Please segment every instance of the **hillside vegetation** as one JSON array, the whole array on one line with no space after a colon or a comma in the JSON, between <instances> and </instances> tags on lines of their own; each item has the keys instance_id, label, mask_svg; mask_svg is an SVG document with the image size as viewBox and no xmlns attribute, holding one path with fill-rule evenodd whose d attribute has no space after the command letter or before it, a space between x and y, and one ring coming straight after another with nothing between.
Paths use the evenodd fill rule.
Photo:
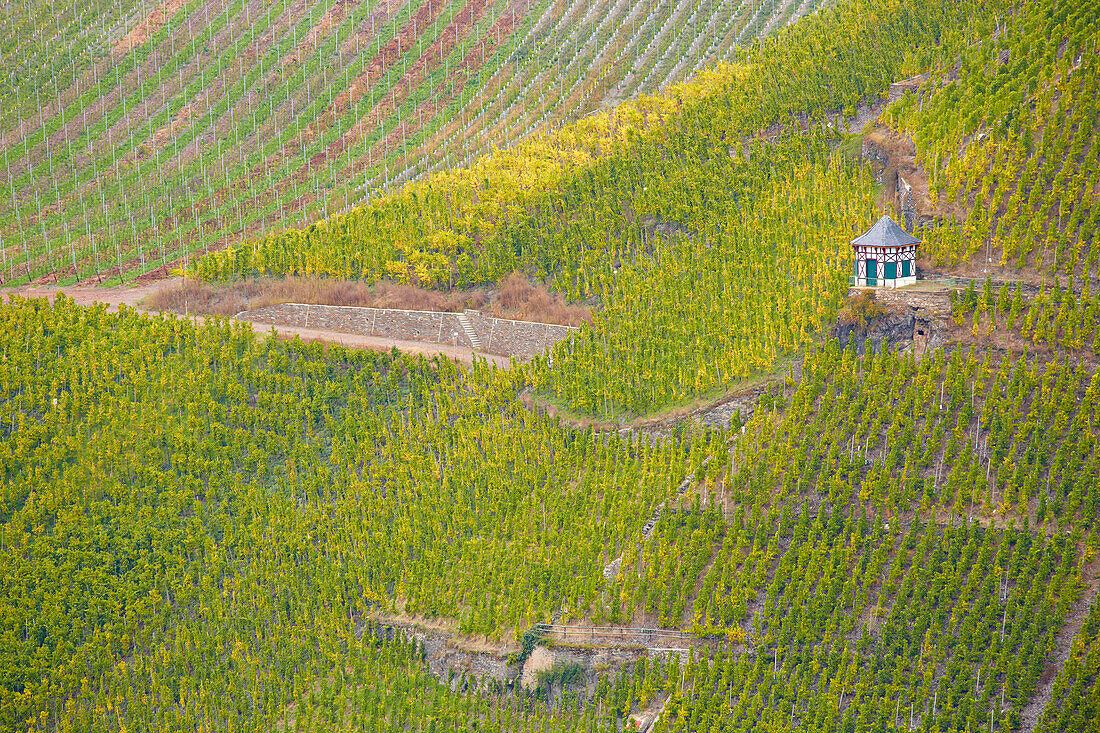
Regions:
<instances>
[{"instance_id":1,"label":"hillside vegetation","mask_svg":"<svg viewBox=\"0 0 1100 733\"><path fill-rule=\"evenodd\" d=\"M662 690L674 694L667 728L692 730L719 714L706 700L730 700L722 724L750 730L781 729L790 716L825 729L888 726L900 699L937 730L958 730L993 717L998 730L1013 730L1038 686L1063 619L1078 600L1098 545L1097 372L1065 363L954 355L856 357L833 346L807 356L801 381L767 399L744 433L711 432L661 444L574 432L519 406L513 373L331 348L259 340L242 328L80 308L63 299L53 306L26 300L3 306L4 575L5 726L51 730L70 720L80 729L227 727L235 721L278 721L292 705L306 730L369 726L379 716L416 721L440 704L455 717L516 715L509 697L453 698L417 672L399 689L387 682L413 661L407 649L377 650L361 618L376 609L454 618L468 632L515 634L557 611L565 618L660 625L718 637L737 650L685 662L685 669L641 669L601 717L559 724L603 730ZM658 504L666 505L651 536L642 527ZM1059 716L1085 702L1059 697ZM683 475L694 476L687 495L677 492ZM1080 681L1084 659L1065 668ZM617 575L602 572L618 556Z\"/></svg>"},{"instance_id":2,"label":"hillside vegetation","mask_svg":"<svg viewBox=\"0 0 1100 733\"><path fill-rule=\"evenodd\" d=\"M910 4L865 0L821 12L738 56L737 62L676 88L670 95L641 100L477 162L476 166L421 183L305 230L281 233L202 258L197 269L206 279L253 273L311 273L373 280L386 277L449 287L495 279L517 268L548 281L573 299L597 298L601 305L590 331L556 351L554 374L533 370L532 384L576 411L617 420L643 414L737 383L750 374L770 370L779 357L805 345L834 314L846 291L848 243L873 216L875 201L870 175L856 162L847 160L828 143L836 133L788 129L779 139L747 143L747 136L800 112L823 120L827 110L850 108L885 91L892 80L949 57L996 27L996 8L987 4ZM815 61L823 54L836 61L825 67Z\"/></svg>"},{"instance_id":3,"label":"hillside vegetation","mask_svg":"<svg viewBox=\"0 0 1100 733\"><path fill-rule=\"evenodd\" d=\"M740 142L774 124L787 122L792 114L807 114L823 120L826 111L847 109L886 93L889 83L955 57L967 45L982 38L996 26L996 8L986 4L924 3L918 6L883 0L858 0L818 13L764 42L738 52L735 61L654 97L645 97L479 160L474 165L415 184L307 228L274 234L201 259L198 274L209 279L253 272L276 274L311 273L348 277L414 279L425 285L491 281L516 262L533 275L558 277L560 287L575 298L588 295L585 283L576 283L575 268L584 267L585 282L596 281L595 268L607 268L612 258L583 255L600 243L588 241L580 252L546 251L547 243L511 231L535 228L539 234L571 219L607 213L618 230L636 229L675 201L649 192L636 174L599 187L591 179L599 170L625 158L644 174L653 153L679 174L664 185L688 193L708 162L718 164L741 155ZM566 201L579 211L559 211ZM823 55L834 62L819 64Z\"/></svg>"},{"instance_id":4,"label":"hillside vegetation","mask_svg":"<svg viewBox=\"0 0 1100 733\"><path fill-rule=\"evenodd\" d=\"M456 128L468 83L436 120L466 142L434 143L446 170L399 186L329 219L240 241L187 265L226 291L257 277L310 276L309 287L390 280L447 294L519 271L595 308L592 321L545 356L506 368L262 337L241 323L16 297L0 304L0 729L18 731L492 731L622 733L644 717L656 732L1094 731L1100 687L1100 390L1098 308L1090 241L1093 104L1083 81L1100 4L838 0L780 31L778 25L811 6L786 3L765 23L755 3L588 5L592 18L668 9L676 29L711 13L702 43L645 66L669 80L720 51L733 33L775 32L694 78L458 166L456 160L485 142ZM250 98L273 149L232 147L240 167L272 154L279 178L240 174L259 193L284 180L313 192L310 159L278 152L300 133L278 95L323 111L338 66L316 48L348 41L378 12L396 35L419 13L450 13L433 4L342 3L309 20L307 4L217 6L197 43L183 45L185 22L205 13L204 0L159 6L37 7L5 14L2 53L11 70L0 108L6 150L24 149L19 180L83 186L102 202L217 195L178 148L155 188L108 150L136 111L102 71L156 60L183 89L203 88L234 27L257 27L258 56L237 73L278 91ZM880 215L880 189L843 128L857 106L882 100L891 81L928 73L920 92L891 103L878 123L912 142L940 203L961 215L926 230L932 261L965 263L1016 240L1004 267L1048 282L975 285L941 298L945 347L854 351L827 336L847 293L848 240ZM102 80L61 110L89 109L90 173L44 176L30 150L57 150L46 112L26 92L56 77L59 96L87 72ZM14 204L3 240L46 273L70 251L46 224ZM624 428L616 422L743 389L755 379L754 397L728 404L730 421ZM493 48L519 50L518 35L574 29L577 6L532 4ZM186 234L202 217L164 223L165 261L216 240ZM611 651L593 626L622 625L651 642ZM205 124L239 113L228 86L215 86ZM536 407L550 402L606 424L577 428ZM582 644L545 639L546 622L590 632ZM106 238L125 277L134 276L134 248ZM501 22L512 6L477 5L478 22ZM658 647L653 629L677 632L683 651ZM482 674L475 651L488 649L502 673ZM421 622L436 651L400 630ZM123 213L110 225L150 244ZM614 83L631 95L643 84L627 73ZM503 54L483 67L511 79ZM849 312L887 314L868 298ZM345 59L367 65L377 48Z\"/></svg>"},{"instance_id":5,"label":"hillside vegetation","mask_svg":"<svg viewBox=\"0 0 1100 733\"><path fill-rule=\"evenodd\" d=\"M815 8L818 0L744 2L680 0L577 2L570 0L323 0L259 3L249 0L165 0L159 3L118 0L113 3L33 2L14 5L0 22L6 78L0 85L0 140L6 176L0 191L0 275L4 282L131 279L181 265L177 260L344 211L393 185L459 166L538 131L551 130L602 107L667 87Z\"/></svg>"},{"instance_id":6,"label":"hillside vegetation","mask_svg":"<svg viewBox=\"0 0 1100 733\"><path fill-rule=\"evenodd\" d=\"M118 719L95 700L101 696L139 725L163 729L177 719L208 720L207 706L246 705L255 720L269 719L334 659L344 659L361 615L374 606L459 619L463 631L487 633L529 626L563 606L587 610L602 584L602 567L688 469L702 460L704 444L652 446L594 440L527 412L516 399L512 377L481 365L463 374L451 363L260 340L244 327L219 320L197 328L192 322L81 308L63 299L52 307L35 300L2 306L3 455L3 620L5 696L0 714L9 730L46 709L58 720L80 714L96 727Z\"/></svg>"},{"instance_id":7,"label":"hillside vegetation","mask_svg":"<svg viewBox=\"0 0 1100 733\"><path fill-rule=\"evenodd\" d=\"M1068 4L1044 1L1034 6L1020 6L992 34L967 49L956 64L940 69L925 83L922 94L903 97L883 117L912 140L927 183L930 202L939 224L925 240L926 254L938 264L958 264L976 256L1018 269L1027 268L1049 273L1076 273L1079 278L1097 279L1100 248L1095 236L1100 220L1097 198L1100 193L1098 81L1100 22L1095 3Z\"/></svg>"}]
</instances>

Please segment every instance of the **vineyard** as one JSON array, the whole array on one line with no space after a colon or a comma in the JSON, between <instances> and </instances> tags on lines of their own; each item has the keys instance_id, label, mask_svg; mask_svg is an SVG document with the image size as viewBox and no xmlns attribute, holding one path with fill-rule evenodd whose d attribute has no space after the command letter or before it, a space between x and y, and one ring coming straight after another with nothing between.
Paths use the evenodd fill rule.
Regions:
<instances>
[{"instance_id":1,"label":"vineyard","mask_svg":"<svg viewBox=\"0 0 1100 733\"><path fill-rule=\"evenodd\" d=\"M0 139L5 171L0 202L0 276L6 284L33 281L125 281L188 265L190 257L339 213L407 181L427 179L540 132L551 131L597 109L666 88L816 8L816 0L659 0L586 3L557 0L320 0L302 3L211 0L74 3L50 1L8 7L0 23L6 79L0 86Z\"/></svg>"},{"instance_id":2,"label":"vineyard","mask_svg":"<svg viewBox=\"0 0 1100 733\"><path fill-rule=\"evenodd\" d=\"M939 263L960 263L975 257L1020 269L1028 267L1052 274L1065 273L1096 279L1100 248L1094 234L1100 221L1100 209L1095 204L1100 185L1100 150L1095 135L1100 126L1098 99L1097 8L1093 2L1071 7L1056 3L1042 3L1041 12L1020 12L990 37L966 49L956 67L949 67L927 82L922 96L908 95L890 108L885 119L914 141L918 159L927 175L927 193L937 225L927 239L928 255Z\"/></svg>"},{"instance_id":3,"label":"vineyard","mask_svg":"<svg viewBox=\"0 0 1100 733\"><path fill-rule=\"evenodd\" d=\"M70 717L101 727L119 718L102 704L126 711L136 727L174 727L165 702L179 715L218 726L208 707L247 706L252 716L275 716L333 658L344 658L365 612L373 606L457 618L467 633L499 634L503 628L526 628L561 607L590 611L603 583L602 567L661 499L708 450L700 440L657 446L576 435L518 405L512 376L481 364L465 375L450 363L255 339L251 330L220 321L197 327L189 321L81 308L63 299L53 306L23 300L3 307L3 441L4 583L5 689L3 725L12 730L46 709L49 728ZM179 686L182 669L189 669L190 690Z\"/></svg>"},{"instance_id":4,"label":"vineyard","mask_svg":"<svg viewBox=\"0 0 1100 733\"><path fill-rule=\"evenodd\" d=\"M129 282L183 270L188 281L166 300L249 290L258 301L286 292L378 298L531 300L586 314L578 330L526 363L416 356L257 334L248 323L184 305L182 315L5 294L0 300L0 729L16 731L521 731L533 733L876 731L1095 731L1100 708L1100 285L1096 278L1096 3L862 0L515 2L178 0L81 4L62 1L6 7L0 21L0 139L7 175L0 225L3 282ZM862 151L874 139L911 153L925 269L950 268L925 288L847 301L852 239L879 217L893 194ZM837 340L838 313L866 328L901 321L902 339ZM890 85L903 79L913 91L888 101ZM950 286L976 266L997 271ZM938 330L916 347L916 323Z\"/></svg>"},{"instance_id":5,"label":"vineyard","mask_svg":"<svg viewBox=\"0 0 1100 733\"><path fill-rule=\"evenodd\" d=\"M1015 730L1051 656L1054 633L1082 596L1100 541L1096 451L1100 374L1067 362L954 354L854 356L831 345L806 355L800 381L770 396L743 432L692 432L669 442L575 432L518 405L521 374L480 365L462 373L452 363L260 339L243 327L84 308L63 299L56 304L18 300L2 308L3 455L5 688L4 723L7 728L174 728L192 721L214 728L282 719L291 708L302 730L369 726L371 719L416 720L439 707L457 720L503 718L522 728L544 712L560 725L602 731L663 690L672 699L668 728L694 730L721 698L730 729L776 729L792 719L854 729L889 725L900 705L939 731L993 719L998 730ZM500 689L454 696L418 670L414 648L373 640L367 612L398 610L457 619L464 633L512 636L544 618L651 624L724 640L712 655L609 679L599 689L618 700L597 717L567 718L586 697L574 691L573 707L521 708ZM1090 704L1079 696L1058 696L1058 717ZM1077 686L1089 661L1077 654L1064 670ZM648 535L642 525L660 504L660 520ZM618 572L609 578L603 569L617 556Z\"/></svg>"},{"instance_id":6,"label":"vineyard","mask_svg":"<svg viewBox=\"0 0 1100 733\"><path fill-rule=\"evenodd\" d=\"M873 215L877 203L869 173L837 147L837 131L803 131L731 146L730 134L748 135L797 111L822 117L826 110L851 107L932 60L922 46L938 36L959 48L997 26L995 8L975 3L965 25L943 5L901 6L869 0L806 19L743 57L737 65L677 88L672 96L647 98L583 120L553 136L537 138L460 170L421 183L304 230L290 230L201 258L197 271L208 280L253 274L301 274L402 280L446 288L495 280L516 269L545 279L571 299L595 298L602 304L591 330L553 354L554 372L532 369L533 386L572 410L613 420L627 419L733 386L749 375L770 370L781 357L804 346L835 313L846 291L848 243ZM841 61L826 71L812 61L815 49L828 47ZM874 64L864 51L871 36L882 40ZM882 12L882 21L871 28L862 18ZM793 70L780 79L776 67Z\"/></svg>"}]
</instances>

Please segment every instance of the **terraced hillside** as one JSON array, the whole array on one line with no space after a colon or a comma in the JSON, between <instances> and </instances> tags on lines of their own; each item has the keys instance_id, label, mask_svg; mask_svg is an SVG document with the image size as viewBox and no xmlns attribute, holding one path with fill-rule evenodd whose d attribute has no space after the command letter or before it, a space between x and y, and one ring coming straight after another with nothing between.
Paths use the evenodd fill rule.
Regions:
<instances>
[{"instance_id":1,"label":"terraced hillside","mask_svg":"<svg viewBox=\"0 0 1100 733\"><path fill-rule=\"evenodd\" d=\"M526 732L535 733L882 731L1094 732L1100 697L1100 301L1087 247L1093 206L1090 114L1095 114L1082 82L1100 1L838 0L690 81L595 114L459 167L397 186L335 217L241 241L201 257L192 269L211 279L292 274L413 282L441 290L521 271L594 308L593 320L543 358L502 366L265 337L242 323L15 297L0 304L0 729L16 731ZM845 301L849 238L879 216L882 198L859 147L873 143L933 173L927 187L966 221L935 220L930 260L970 264L1008 217L1009 277L953 291L903 290ZM44 107L23 97L21 78L70 80L41 63L65 40L59 66L100 54L121 68L176 42L176 13L203 12L201 1L185 6L41 10L55 29L42 35L13 11L4 20L32 42L4 45L13 83L0 113L22 122L24 177L76 186L32 168L30 150L57 149ZM257 39L257 57L236 72L275 91L244 98L252 136L273 141L218 171L271 163L295 193L342 122L292 129L296 103L330 104L312 93L337 67L314 62L320 16ZM85 185L108 211L148 163L126 134L123 72L64 115L101 154L117 140L136 162L100 168L84 147ZM218 177L188 189L185 171L201 171L203 118L215 143L242 111L219 90L180 127L189 131L159 183L176 196L216 197ZM843 131L854 110L913 76L929 85L893 103L867 136ZM912 335L861 351L846 325L869 330L909 315ZM239 5L201 26L272 23L280 6ZM572 28L566 7L533 7L514 26L534 32L543 17ZM424 7L373 5L397 35ZM207 64L170 67L182 90L203 85ZM203 242L185 223L165 260ZM1079 252L1073 267L1047 267L1047 256L1069 247ZM248 175L241 190L276 191L274 176ZM989 172L1041 171L1015 188ZM335 29L360 8L325 6ZM920 322L905 297L936 301ZM85 134L80 105L102 109ZM123 275L141 277L118 243ZM485 6L488 22L501 23L507 7ZM393 85L389 103L412 123ZM472 43L496 39L476 24ZM213 34L209 54L229 53Z\"/></svg>"},{"instance_id":2,"label":"terraced hillside","mask_svg":"<svg viewBox=\"0 0 1100 733\"><path fill-rule=\"evenodd\" d=\"M897 3L890 0L858 0L823 11L785 29L730 64L652 98L642 98L428 181L421 181L304 229L277 233L203 257L197 269L207 279L254 275L316 274L373 281L387 277L442 288L494 281L517 269L547 281L571 299L599 301L592 327L555 352L553 373L535 365L530 376L535 388L572 410L609 419L631 418L724 390L810 343L835 313L847 292L848 241L873 219L877 204L870 172L841 144L842 132L822 124L831 110L848 110L885 95L892 81L946 63L996 29L1005 7L996 3Z\"/></svg>"},{"instance_id":3,"label":"terraced hillside","mask_svg":"<svg viewBox=\"0 0 1100 733\"><path fill-rule=\"evenodd\" d=\"M168 0L158 3L122 1L110 3L35 2L10 6L0 22L1 60L8 72L0 87L0 142L4 163L0 208L0 275L4 282L134 279L194 254L343 211L390 186L463 164L538 131L550 130L602 107L667 87L816 7L817 2L700 0L589 3L570 0L330 0L266 3L255 0Z\"/></svg>"},{"instance_id":4,"label":"terraced hillside","mask_svg":"<svg viewBox=\"0 0 1100 733\"><path fill-rule=\"evenodd\" d=\"M658 730L1035 730L1038 715L1050 730L1081 730L1095 708L1097 575L1099 373L1069 361L963 353L855 355L830 344L807 354L799 378L768 393L745 428L684 431L665 440L573 429L526 409L517 398L522 375L479 363L466 372L450 362L262 339L240 325L83 308L64 298L55 304L20 300L0 306L0 518L0 634L6 641L0 660L0 721L10 730L400 730L484 723L498 730L618 731L655 700L665 706ZM690 630L703 642L691 654L641 657L635 665L592 670L592 681L547 670L534 690L517 679L533 622L556 618L581 630L589 623ZM427 674L420 646L376 636L372 623L402 613L444 620L485 641L514 641L510 688L457 669L438 681Z\"/></svg>"}]
</instances>

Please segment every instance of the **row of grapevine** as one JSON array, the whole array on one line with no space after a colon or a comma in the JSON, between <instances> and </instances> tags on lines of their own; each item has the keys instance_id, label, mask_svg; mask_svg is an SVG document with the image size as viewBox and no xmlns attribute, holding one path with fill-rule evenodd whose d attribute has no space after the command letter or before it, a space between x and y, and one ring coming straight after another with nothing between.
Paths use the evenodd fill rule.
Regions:
<instances>
[{"instance_id":1,"label":"row of grapevine","mask_svg":"<svg viewBox=\"0 0 1100 733\"><path fill-rule=\"evenodd\" d=\"M907 523L915 510L919 515L983 517L996 523L1036 521L1048 527L1095 529L1100 500L1097 487L1095 398L1100 382L1096 374L1063 362L1040 363L1006 357L999 365L957 352L947 359L942 352L921 360L888 354L858 360L831 347L807 359L804 375L784 415L749 423L750 430L727 455L718 452L698 481L693 514L704 514L686 524L675 514L658 526L657 541L624 557L623 567L637 567L641 582L624 570L621 605L623 612L660 613L665 625L711 628L718 617L739 639L750 630L730 626L745 621L745 598L767 578L774 552L765 553L757 514L808 496ZM669 586L666 557L682 551L663 548L668 531L707 535L701 562L714 561L714 569L696 598L691 597L698 570L689 573L687 594ZM726 515L741 529L720 543L713 539L713 524ZM724 577L725 590L713 583ZM679 612L666 612L678 601Z\"/></svg>"},{"instance_id":2,"label":"row of grapevine","mask_svg":"<svg viewBox=\"0 0 1100 733\"><path fill-rule=\"evenodd\" d=\"M239 324L143 316L132 311L18 300L0 308L0 510L2 514L0 634L5 639L0 716L6 729L54 729L61 720L84 721L77 726L173 729L271 723L318 681L359 656L358 619L375 610L454 618L465 633L507 637L562 608L588 614L606 588L602 568L705 452L698 442L653 443L598 439L528 412L516 399L517 376L480 363L463 373L451 362L260 339Z\"/></svg>"},{"instance_id":3,"label":"row of grapevine","mask_svg":"<svg viewBox=\"0 0 1100 733\"><path fill-rule=\"evenodd\" d=\"M804 502L801 510L738 518L728 530L705 588L729 607L717 609L734 617L747 606L750 630L730 637L736 646L686 670L693 685L674 704L663 730L720 729L734 731L789 730L916 730L1017 730L1021 712L1034 693L1066 611L1080 593L1079 568L1072 544L1066 538L1034 538L1028 531L988 529L965 521L945 527L915 519L907 529L824 506L814 516ZM707 620L722 622L720 612Z\"/></svg>"},{"instance_id":4,"label":"row of grapevine","mask_svg":"<svg viewBox=\"0 0 1100 733\"><path fill-rule=\"evenodd\" d=\"M1005 357L999 365L959 351L916 359L888 353L859 359L832 346L809 356L789 398L769 401L730 450L698 473L695 494L662 518L649 542L629 546L621 564L613 606L632 618L723 638L731 651L687 668L688 687L673 699L664 730L785 730L792 729L1016 730L1052 657L1055 635L1085 587L1084 570L1100 547L1095 526L1100 504L1095 453L1098 374L1064 363L1043 364ZM1055 686L1048 729L1071 729L1089 708L1088 622Z\"/></svg>"},{"instance_id":5,"label":"row of grapevine","mask_svg":"<svg viewBox=\"0 0 1100 733\"><path fill-rule=\"evenodd\" d=\"M1075 293L1072 276L1065 290L1056 277L1053 288L1048 289L1044 286L1035 298L1024 298L1020 284L1012 288L1004 284L995 292L991 281L987 279L980 294L971 282L967 289L953 293L952 311L958 325L968 325L974 336L994 336L1004 333L1017 334L1037 345L1083 354L1090 353L1100 355L1100 302L1091 292L1091 285L1087 280L1080 294Z\"/></svg>"},{"instance_id":6,"label":"row of grapevine","mask_svg":"<svg viewBox=\"0 0 1100 733\"><path fill-rule=\"evenodd\" d=\"M156 6L126 4L94 14L59 12L47 2L8 14L10 32L17 35L29 26L44 45L11 50L27 78L11 76L0 121L6 173L0 206L0 247L4 282L132 278L201 252L342 211L397 182L430 174L429 162L454 166L541 129L550 129L593 110L640 58L626 20L639 10L626 3L602 4L445 0L282 3L256 8L244 0L175 0ZM666 26L692 5L685 0L677 4L650 3L643 26ZM613 94L633 95L657 88L647 82ZM711 2L703 12L720 13L724 5ZM93 44L68 43L74 35ZM677 53L658 44L652 52ZM733 40L720 42L711 59Z\"/></svg>"},{"instance_id":7,"label":"row of grapevine","mask_svg":"<svg viewBox=\"0 0 1100 733\"><path fill-rule=\"evenodd\" d=\"M832 345L810 353L786 392L769 394L743 431L696 431L664 441L572 430L519 405L524 370L497 371L480 361L465 373L449 362L266 339L224 320L206 323L20 299L0 307L0 485L3 628L3 724L13 729L132 728L255 727L293 719L297 728L374 727L382 715L497 720L507 730L534 724L610 731L662 689L672 695L663 724L676 731L714 723L732 730L790 722L825 729L899 725L904 703L918 726L957 731L991 718L996 729L1012 729L1035 692L1061 622L1081 594L1082 568L1098 547L1097 374L1069 363L939 352L919 359L890 353L859 358ZM410 647L375 645L362 617L397 610L454 620L465 633L509 636L550 617L677 626L724 640L685 666L607 680L593 702L574 697L547 719L471 679L461 697L430 682ZM1087 702L1078 695L1058 700L1068 721ZM1076 661L1059 684L1090 685ZM659 505L664 509L651 534L642 529ZM692 488L678 495L686 471ZM603 575L616 558L618 575Z\"/></svg>"},{"instance_id":8,"label":"row of grapevine","mask_svg":"<svg viewBox=\"0 0 1100 733\"><path fill-rule=\"evenodd\" d=\"M1083 733L1100 718L1100 640L1100 605L1093 604L1078 637L1074 641L1064 667L1053 686L1050 705L1043 713L1035 730L1044 732L1063 731L1067 733Z\"/></svg>"},{"instance_id":9,"label":"row of grapevine","mask_svg":"<svg viewBox=\"0 0 1100 733\"><path fill-rule=\"evenodd\" d=\"M1019 7L993 36L967 50L957 67L949 67L928 82L920 97L909 95L893 105L884 118L898 130L910 135L916 145L918 161L927 173L929 199L941 221L925 238L925 249L936 262L949 265L978 256L1018 268L1031 267L1052 273L1075 273L1095 279L1100 251L1094 237L1100 211L1095 204L1100 172L1095 132L1100 125L1100 111L1096 107L1098 70L1097 41L1100 5L1091 1L1071 7L1052 1Z\"/></svg>"},{"instance_id":10,"label":"row of grapevine","mask_svg":"<svg viewBox=\"0 0 1100 733\"><path fill-rule=\"evenodd\" d=\"M534 386L584 412L609 417L643 414L736 384L755 373L770 370L778 358L810 343L839 307L847 289L843 264L849 249L845 244L874 213L870 179L858 168L830 155L822 141L799 140L797 144L757 145L746 158L712 158L701 172L662 163L660 150L639 151L636 167L618 159L596 170L591 188L617 191L630 178L643 190L631 203L636 220L656 219L675 222L688 233L667 239L647 237L641 227L616 232L615 206L593 212L592 219L576 217L566 225L532 233L519 241L545 240L547 262L570 263L569 248L581 248L583 268L563 269L558 282L570 294L596 293L603 303L590 328L555 349L549 360L539 361L531 370Z\"/></svg>"},{"instance_id":11,"label":"row of grapevine","mask_svg":"<svg viewBox=\"0 0 1100 733\"><path fill-rule=\"evenodd\" d=\"M536 386L580 411L614 417L641 414L734 384L803 345L834 312L844 291L848 240L875 217L869 177L831 151L818 136L793 133L787 140L748 147L730 144L730 136L746 135L798 111L816 113L849 106L884 89L895 76L982 35L996 18L985 5L971 17L956 8L933 4L897 10L872 27L864 24L867 13L888 11L870 2L849 4L815 15L744 56L738 66L707 74L660 97L635 102L479 161L474 166L413 184L343 215L301 230L278 234L202 258L198 270L205 279L239 275L308 273L355 278L413 280L428 286L459 286L494 280L516 268L548 280L571 298L599 297L603 306L593 329L557 352L554 361L569 367L530 376ZM886 40L869 55L860 31ZM813 60L825 48L838 62L823 67ZM948 40L930 56L923 50L937 36ZM627 368L607 369L626 358Z\"/></svg>"}]
</instances>

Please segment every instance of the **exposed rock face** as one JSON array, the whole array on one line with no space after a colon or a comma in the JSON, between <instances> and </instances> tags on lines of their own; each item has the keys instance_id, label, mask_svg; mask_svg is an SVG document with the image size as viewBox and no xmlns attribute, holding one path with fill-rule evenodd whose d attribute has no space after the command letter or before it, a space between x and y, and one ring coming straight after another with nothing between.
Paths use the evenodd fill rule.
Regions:
<instances>
[{"instance_id":1,"label":"exposed rock face","mask_svg":"<svg viewBox=\"0 0 1100 733\"><path fill-rule=\"evenodd\" d=\"M669 239L677 235L684 235L690 240L694 240L694 231L676 221L666 220L655 217L647 217L640 220L646 236L647 241L655 237Z\"/></svg>"},{"instance_id":2,"label":"exposed rock face","mask_svg":"<svg viewBox=\"0 0 1100 733\"><path fill-rule=\"evenodd\" d=\"M930 203L923 200L927 198L927 183L923 174L917 170L915 159L915 149L910 142L891 135L886 141L870 135L862 143L862 158L870 163L876 182L884 185L886 198L893 203L895 211L906 231L913 232L916 227L934 222L934 217L921 213ZM921 187L920 191L915 190L915 184Z\"/></svg>"},{"instance_id":3,"label":"exposed rock face","mask_svg":"<svg viewBox=\"0 0 1100 733\"><path fill-rule=\"evenodd\" d=\"M896 170L887 173L891 160L889 153L882 146L865 139L860 150L862 159L872 164L873 173L876 183L883 184L896 180Z\"/></svg>"},{"instance_id":4,"label":"exposed rock face","mask_svg":"<svg viewBox=\"0 0 1100 733\"><path fill-rule=\"evenodd\" d=\"M417 639L423 646L424 660L430 672L442 681L455 680L464 673L477 679L490 678L502 684L512 684L517 673L509 664L506 653L489 651L479 652L460 648L453 644L451 637L447 634L418 627L412 624L388 622L377 626L372 632L381 638L392 640L399 634Z\"/></svg>"},{"instance_id":5,"label":"exposed rock face","mask_svg":"<svg viewBox=\"0 0 1100 733\"><path fill-rule=\"evenodd\" d=\"M606 672L615 672L634 664L639 660L650 655L647 649L607 647L588 648L580 647L575 648L567 647L550 648L539 645L532 653L525 664L517 686L531 690L535 688L538 670L550 670L554 664L578 664L582 670L583 680L569 686L569 691L575 694L581 694L590 699L596 692L600 674ZM563 689L559 683L555 683L551 693L554 701L560 700Z\"/></svg>"},{"instance_id":6,"label":"exposed rock face","mask_svg":"<svg viewBox=\"0 0 1100 733\"><path fill-rule=\"evenodd\" d=\"M931 78L931 75L926 73L897 82L891 84L888 91L888 101L893 102L899 99L907 93L919 92L921 87Z\"/></svg>"},{"instance_id":7,"label":"exposed rock face","mask_svg":"<svg viewBox=\"0 0 1100 733\"><path fill-rule=\"evenodd\" d=\"M869 342L875 353L881 353L885 347L895 350L903 351L913 348L918 355L942 345L943 337L937 331L929 315L912 306L906 306L901 309L870 320L866 325L837 323L830 334L837 338L842 348L846 348L851 344L857 353L864 354Z\"/></svg>"},{"instance_id":8,"label":"exposed rock face","mask_svg":"<svg viewBox=\"0 0 1100 733\"><path fill-rule=\"evenodd\" d=\"M739 413L743 424L754 416L757 401L766 388L760 387L734 397L706 411L699 414L699 420L702 425L709 426L717 426L728 428L735 413Z\"/></svg>"},{"instance_id":9,"label":"exposed rock face","mask_svg":"<svg viewBox=\"0 0 1100 733\"><path fill-rule=\"evenodd\" d=\"M911 232L916 224L919 216L913 197L912 187L899 172L897 180L897 198L899 210L903 219L903 224L906 230Z\"/></svg>"}]
</instances>

